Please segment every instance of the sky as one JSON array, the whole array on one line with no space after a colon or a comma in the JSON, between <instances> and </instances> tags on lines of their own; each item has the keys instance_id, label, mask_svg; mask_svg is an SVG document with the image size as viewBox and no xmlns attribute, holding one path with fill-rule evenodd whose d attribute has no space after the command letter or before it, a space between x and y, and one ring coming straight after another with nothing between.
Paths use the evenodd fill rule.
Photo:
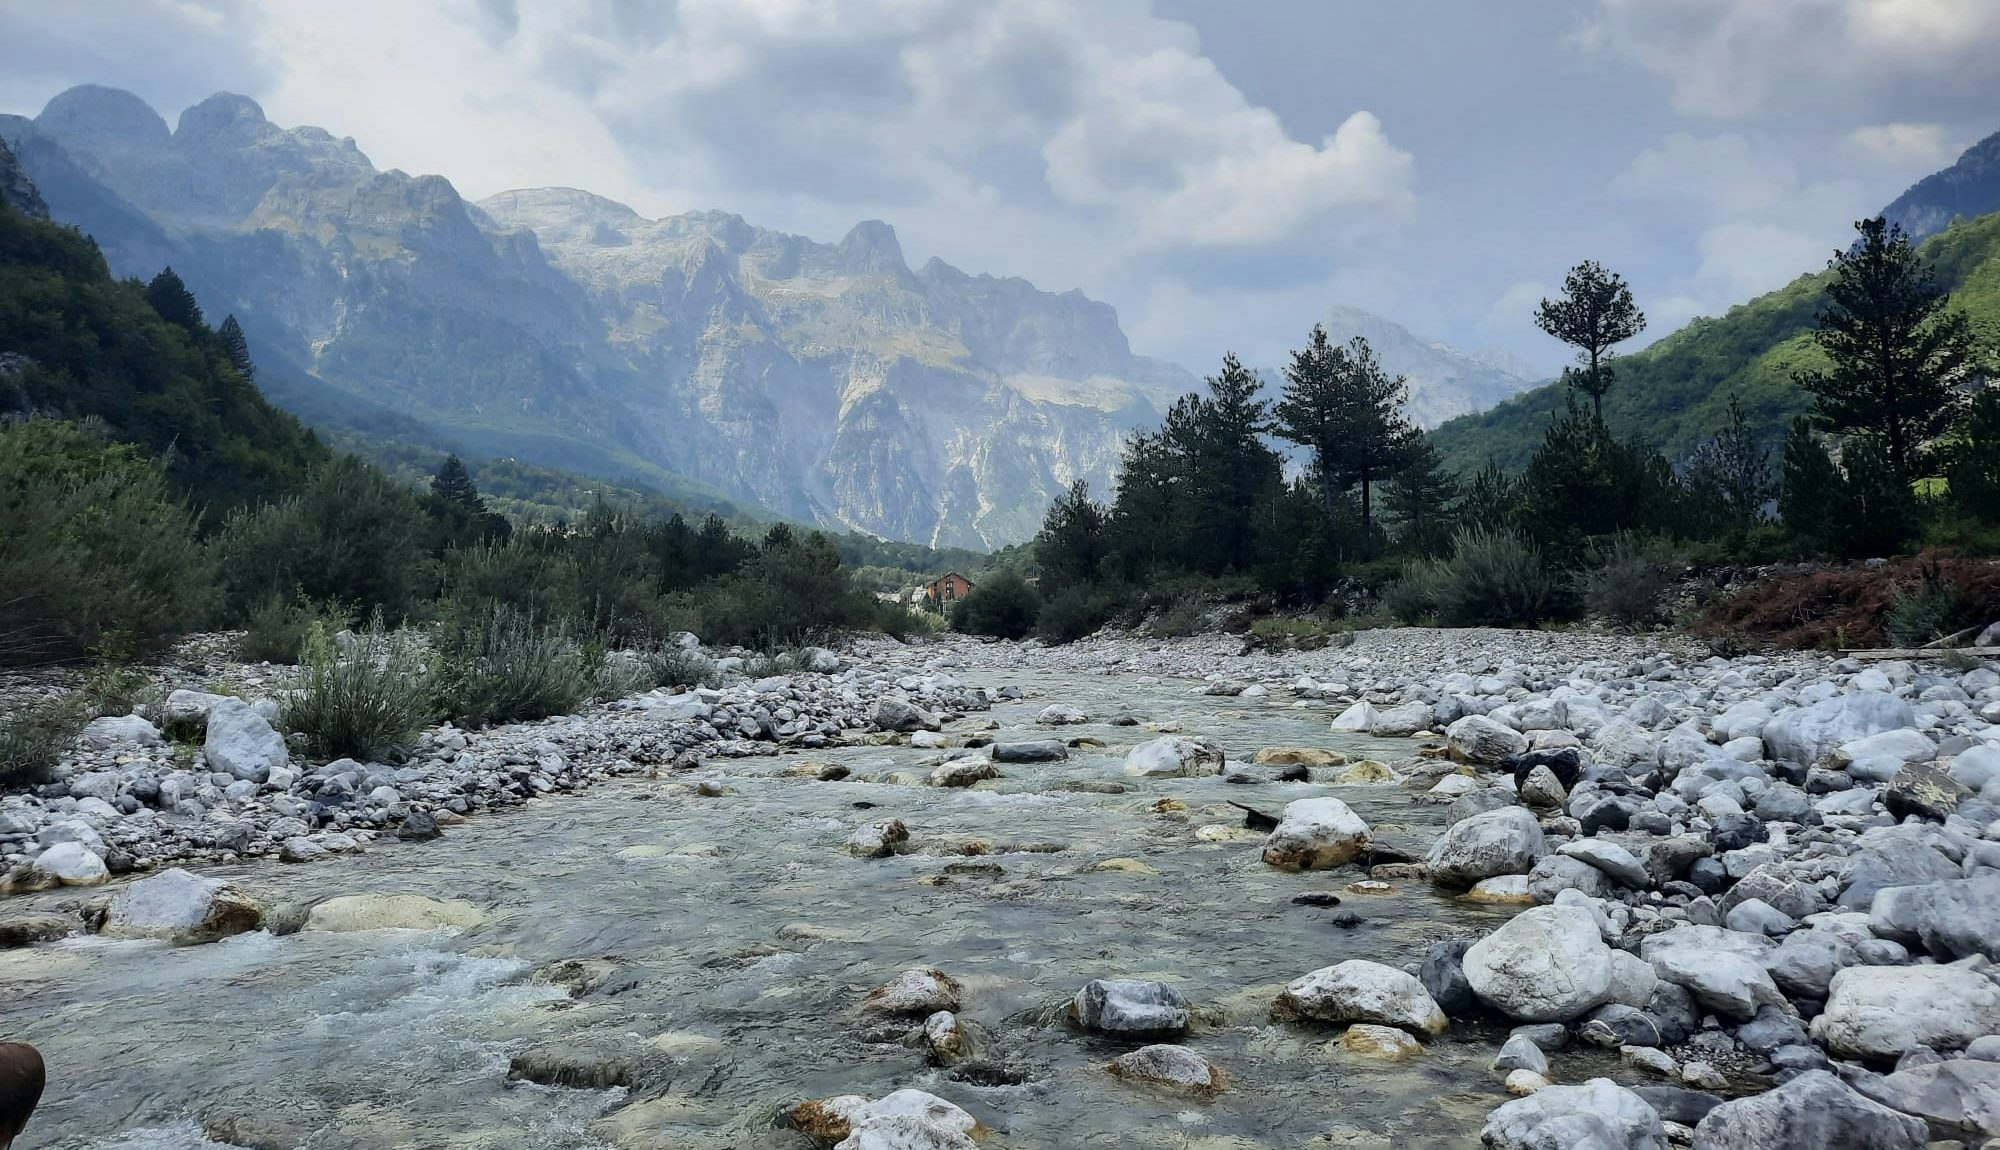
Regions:
<instances>
[{"instance_id":1,"label":"sky","mask_svg":"<svg viewBox=\"0 0 2000 1150\"><path fill-rule=\"evenodd\" d=\"M1596 259L1627 277L1651 323L1640 344L1818 268L1866 216L2000 124L2000 0L347 0L337 5L261 0L0 0L0 110L31 115L60 90L86 81L131 89L167 116L218 90L253 96L274 122L351 136L379 167L445 175L469 199L516 187L580 186L654 215L708 208L831 242L863 218L891 222L913 267L934 255L968 271L1024 276L1046 290L1080 289L1115 306L1136 349L1208 373L1226 352L1275 365L1333 305L1361 307L1460 348L1504 352L1535 373L1553 373L1567 353L1532 325L1533 307L1577 260Z\"/></svg>"}]
</instances>

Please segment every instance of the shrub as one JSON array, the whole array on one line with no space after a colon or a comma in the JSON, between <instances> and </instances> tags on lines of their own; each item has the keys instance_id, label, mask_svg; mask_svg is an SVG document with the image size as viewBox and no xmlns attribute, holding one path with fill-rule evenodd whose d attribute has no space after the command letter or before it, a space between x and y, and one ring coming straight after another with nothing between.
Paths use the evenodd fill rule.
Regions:
<instances>
[{"instance_id":1,"label":"shrub","mask_svg":"<svg viewBox=\"0 0 2000 1150\"><path fill-rule=\"evenodd\" d=\"M1098 631L1118 614L1120 605L1117 593L1105 586L1089 587L1080 586L1066 589L1045 602L1036 619L1036 634L1045 642L1058 645L1076 641Z\"/></svg>"},{"instance_id":2,"label":"shrub","mask_svg":"<svg viewBox=\"0 0 2000 1150\"><path fill-rule=\"evenodd\" d=\"M353 602L364 610L382 609L390 618L400 618L435 589L435 565L426 550L430 524L414 494L378 470L353 456L341 456L317 468L297 494L251 509L240 509L229 516L216 543L230 607L241 618L274 595L301 593L315 600Z\"/></svg>"},{"instance_id":3,"label":"shrub","mask_svg":"<svg viewBox=\"0 0 2000 1150\"><path fill-rule=\"evenodd\" d=\"M90 708L84 700L73 696L47 699L21 707L0 717L0 786L23 787L49 781L63 756L73 748L82 729L92 716Z\"/></svg>"},{"instance_id":4,"label":"shrub","mask_svg":"<svg viewBox=\"0 0 2000 1150\"><path fill-rule=\"evenodd\" d=\"M329 633L336 633L353 625L358 614L351 608L337 603L317 603L299 591L289 596L273 594L253 609L246 621L246 630L238 645L240 657L247 662L297 664L307 637L315 626L321 626Z\"/></svg>"},{"instance_id":5,"label":"shrub","mask_svg":"<svg viewBox=\"0 0 2000 1150\"><path fill-rule=\"evenodd\" d=\"M1891 643L1898 647L1917 647L1943 637L1957 616L1960 595L1955 585L1932 570L1925 570L1923 580L1912 586L1898 586L1894 590L1883 620L1883 629Z\"/></svg>"},{"instance_id":6,"label":"shrub","mask_svg":"<svg viewBox=\"0 0 2000 1150\"><path fill-rule=\"evenodd\" d=\"M597 669L595 682L591 697L598 702L607 702L649 690L656 685L652 667L646 659L628 652L607 652L595 653L586 648L586 655L593 658Z\"/></svg>"},{"instance_id":7,"label":"shrub","mask_svg":"<svg viewBox=\"0 0 2000 1150\"><path fill-rule=\"evenodd\" d=\"M1565 613L1568 607L1561 576L1551 571L1539 550L1517 531L1470 528L1457 534L1450 558L1412 563L1384 595L1385 607L1397 617L1410 621L1433 618L1447 626L1513 625L1528 626Z\"/></svg>"},{"instance_id":8,"label":"shrub","mask_svg":"<svg viewBox=\"0 0 2000 1150\"><path fill-rule=\"evenodd\" d=\"M196 540L197 514L169 496L162 470L127 447L112 445L84 426L39 419L0 427L0 557L0 664L30 665L75 660L93 651L127 659L160 654L178 636L206 624L214 603L214 565Z\"/></svg>"},{"instance_id":9,"label":"shrub","mask_svg":"<svg viewBox=\"0 0 2000 1150\"><path fill-rule=\"evenodd\" d=\"M1877 567L1862 566L1805 572L1774 572L1705 611L1700 628L1705 633L1736 633L1789 649L1878 647L1892 641L1885 628L1898 595L1911 596L1909 588L1935 581L1947 583L1954 589L1959 613L1966 623L2000 618L2000 565L1978 560L1928 557L1924 559L1898 559Z\"/></svg>"},{"instance_id":10,"label":"shrub","mask_svg":"<svg viewBox=\"0 0 2000 1150\"><path fill-rule=\"evenodd\" d=\"M1251 625L1250 633L1259 645L1276 650L1314 650L1330 646L1347 646L1354 641L1353 633L1320 619L1311 617L1274 617L1255 620Z\"/></svg>"},{"instance_id":11,"label":"shrub","mask_svg":"<svg viewBox=\"0 0 2000 1150\"><path fill-rule=\"evenodd\" d=\"M1192 636L1204 629L1207 624L1207 618L1198 600L1190 597L1176 600L1156 617L1148 629L1154 637L1175 638Z\"/></svg>"},{"instance_id":12,"label":"shrub","mask_svg":"<svg viewBox=\"0 0 2000 1150\"><path fill-rule=\"evenodd\" d=\"M162 696L162 690L143 669L113 660L106 660L93 665L85 674L79 696L92 716L119 716L131 714L137 706Z\"/></svg>"},{"instance_id":13,"label":"shrub","mask_svg":"<svg viewBox=\"0 0 2000 1150\"><path fill-rule=\"evenodd\" d=\"M564 626L540 624L534 617L505 607L495 607L472 615L449 619L435 631L435 666L441 710L455 722L468 726L530 720L573 712L598 691L601 657L573 639Z\"/></svg>"},{"instance_id":14,"label":"shrub","mask_svg":"<svg viewBox=\"0 0 2000 1150\"><path fill-rule=\"evenodd\" d=\"M1599 550L1599 566L1580 577L1586 609L1630 628L1649 624L1660 619L1663 598L1680 563L1671 550L1655 541L1642 540L1628 533L1620 533Z\"/></svg>"},{"instance_id":15,"label":"shrub","mask_svg":"<svg viewBox=\"0 0 2000 1150\"><path fill-rule=\"evenodd\" d=\"M723 676L712 660L698 650L670 646L645 652L644 658L655 686L679 689L695 687L719 688L724 682Z\"/></svg>"},{"instance_id":16,"label":"shrub","mask_svg":"<svg viewBox=\"0 0 2000 1150\"><path fill-rule=\"evenodd\" d=\"M434 716L434 691L415 636L406 631L387 631L378 612L366 628L340 641L322 623L312 626L301 649L299 677L282 704L281 726L304 737L313 754L326 758L350 757L365 761L382 759L409 747Z\"/></svg>"},{"instance_id":17,"label":"shrub","mask_svg":"<svg viewBox=\"0 0 2000 1150\"><path fill-rule=\"evenodd\" d=\"M1002 569L992 574L952 607L950 621L951 628L962 633L1009 639L1025 638L1035 628L1038 614L1043 610L1039 596L1017 571Z\"/></svg>"},{"instance_id":18,"label":"shrub","mask_svg":"<svg viewBox=\"0 0 2000 1150\"><path fill-rule=\"evenodd\" d=\"M446 550L442 564L443 596L462 611L478 611L501 605L545 619L574 617L583 610L580 573L575 558L555 548L556 539L538 531L522 531L503 542L487 541Z\"/></svg>"}]
</instances>

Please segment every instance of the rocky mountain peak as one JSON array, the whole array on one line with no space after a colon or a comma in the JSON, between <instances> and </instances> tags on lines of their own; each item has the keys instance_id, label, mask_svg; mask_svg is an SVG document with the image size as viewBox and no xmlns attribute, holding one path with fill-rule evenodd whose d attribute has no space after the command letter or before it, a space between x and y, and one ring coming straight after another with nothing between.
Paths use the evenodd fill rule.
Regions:
<instances>
[{"instance_id":1,"label":"rocky mountain peak","mask_svg":"<svg viewBox=\"0 0 2000 1150\"><path fill-rule=\"evenodd\" d=\"M172 139L166 120L147 103L129 91L96 85L79 85L54 96L35 119L37 128L59 139L74 151L128 163L140 157L155 157L166 152Z\"/></svg>"},{"instance_id":2,"label":"rocky mountain peak","mask_svg":"<svg viewBox=\"0 0 2000 1150\"><path fill-rule=\"evenodd\" d=\"M846 273L856 275L886 273L902 277L909 274L898 239L893 228L883 221L870 219L856 224L839 243L840 268Z\"/></svg>"},{"instance_id":3,"label":"rocky mountain peak","mask_svg":"<svg viewBox=\"0 0 2000 1150\"><path fill-rule=\"evenodd\" d=\"M261 106L248 97L231 93L219 92L183 111L174 133L175 142L184 144L207 137L229 134L241 135L250 139L278 131L265 117Z\"/></svg>"},{"instance_id":4,"label":"rocky mountain peak","mask_svg":"<svg viewBox=\"0 0 2000 1150\"><path fill-rule=\"evenodd\" d=\"M2000 209L2000 133L1992 134L1966 150L1952 166L1923 178L1884 209L1882 215L1891 223L1900 224L1913 241L1920 241L1945 230L1955 218L1974 218Z\"/></svg>"}]
</instances>

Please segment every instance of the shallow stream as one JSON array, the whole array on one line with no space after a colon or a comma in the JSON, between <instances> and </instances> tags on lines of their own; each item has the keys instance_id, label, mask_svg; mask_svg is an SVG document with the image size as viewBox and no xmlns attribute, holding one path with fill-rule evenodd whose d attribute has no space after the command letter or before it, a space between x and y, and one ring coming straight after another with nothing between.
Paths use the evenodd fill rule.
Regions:
<instances>
[{"instance_id":1,"label":"shallow stream","mask_svg":"<svg viewBox=\"0 0 2000 1150\"><path fill-rule=\"evenodd\" d=\"M1242 824L1230 799L1274 812L1290 799L1333 793L1350 803L1385 841L1420 851L1440 829L1444 811L1398 786L1228 785L1221 778L1128 780L1119 772L1125 749L1153 732L1095 722L1052 732L1104 740L1061 764L1003 766L1006 778L971 791L783 776L802 758L842 764L861 776L914 769L937 752L890 746L711 762L700 774L732 792L704 798L670 780L628 779L458 826L432 844L379 844L360 856L296 868L269 863L214 869L273 902L396 890L469 901L491 913L468 931L252 934L197 948L87 938L0 955L0 1035L36 1043L51 1065L47 1097L18 1147L209 1148L198 1123L220 1115L269 1116L312 1130L311 1150L561 1148L793 1148L809 1144L781 1123L784 1107L803 1098L919 1087L961 1104L994 1130L987 1147L1289 1148L1475 1145L1484 1115L1506 1097L1487 1066L1504 1031L1455 1028L1402 1064L1340 1053L1337 1028L1269 1022L1267 1008L1285 981L1350 957L1404 965L1441 937L1488 930L1510 911L1451 900L1412 880L1376 896L1345 891L1360 869L1289 875L1261 864L1256 835L1205 842L1200 827ZM1318 746L1395 763L1412 755L1412 742L1328 734L1326 706L1191 694L1198 684L1116 675L1067 681L964 672L970 685L1020 685L1047 696L995 706L1002 739L1050 737L1032 719L1052 699L1104 719L1122 712L1218 740L1236 761L1269 744ZM1162 1096L1110 1076L1101 1066L1129 1046L1072 1032L1058 1008L1091 977L1157 977L1178 986L1203 1019L1185 1041L1228 1074L1229 1089L1209 1102ZM921 1051L861 1041L853 1011L867 991L909 966L939 966L967 987L962 1015L989 1031L991 1054L1027 1073L1020 1085L972 1085L927 1065ZM658 1052L647 1091L578 1090L505 1083L509 1054L529 1046L620 1037ZM609 957L618 968L609 985L576 999L527 975L551 960ZM849 858L841 843L855 827L893 817L909 825L914 852L880 861ZM1559 1082L1610 1069L1610 1060L1578 1053L1553 1060ZM1086 779L1128 783L1120 795L1061 790ZM1294 895L1339 892L1339 909L1294 905ZM1140 860L1144 870L1093 869L1112 858ZM1185 815L1152 809L1168 797L1186 804Z\"/></svg>"}]
</instances>

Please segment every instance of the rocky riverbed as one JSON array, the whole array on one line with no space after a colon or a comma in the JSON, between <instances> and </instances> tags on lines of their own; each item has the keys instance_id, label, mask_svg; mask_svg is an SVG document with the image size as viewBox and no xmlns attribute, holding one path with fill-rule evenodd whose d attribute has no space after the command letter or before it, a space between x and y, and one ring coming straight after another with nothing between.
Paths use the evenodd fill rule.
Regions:
<instances>
[{"instance_id":1,"label":"rocky riverbed","mask_svg":"<svg viewBox=\"0 0 2000 1150\"><path fill-rule=\"evenodd\" d=\"M2000 692L1995 667L1856 663L1809 655L1713 659L1670 637L1395 630L1315 653L1241 655L1240 639L1095 640L1057 649L951 640L816 653L812 669L709 691L635 696L573 717L478 732L437 729L398 764L303 761L269 725L275 678L234 668L243 699L186 686L143 717L99 722L60 783L0 800L0 1030L43 1047L52 1087L22 1147L1041 1147L1649 1147L1986 1146L2000 1127Z\"/></svg>"}]
</instances>

